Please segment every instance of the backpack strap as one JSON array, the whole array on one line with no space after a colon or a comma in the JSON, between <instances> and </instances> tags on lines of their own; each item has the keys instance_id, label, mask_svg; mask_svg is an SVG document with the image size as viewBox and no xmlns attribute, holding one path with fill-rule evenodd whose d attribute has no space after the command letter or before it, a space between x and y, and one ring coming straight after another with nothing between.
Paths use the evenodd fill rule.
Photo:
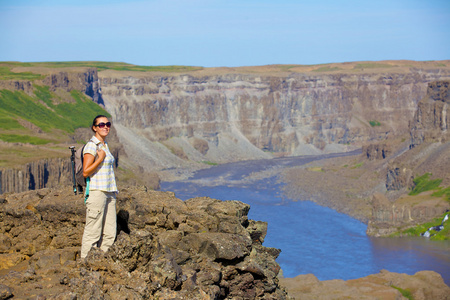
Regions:
<instances>
[{"instance_id":1,"label":"backpack strap","mask_svg":"<svg viewBox=\"0 0 450 300\"><path fill-rule=\"evenodd\" d=\"M91 182L91 178L90 177L86 177L86 189L84 193L84 204L86 204L86 202L89 197L89 183ZM95 145L95 149L99 150L98 149L98 144L96 144L91 138L88 143L91 142Z\"/></svg>"},{"instance_id":2,"label":"backpack strap","mask_svg":"<svg viewBox=\"0 0 450 300\"><path fill-rule=\"evenodd\" d=\"M90 178L91 177L86 177L86 184L85 193L84 202L86 205L86 202L89 197ZM95 142L91 139L87 142L90 143L88 142L93 142L95 145L97 150L98 146L99 145L95 144Z\"/></svg>"}]
</instances>

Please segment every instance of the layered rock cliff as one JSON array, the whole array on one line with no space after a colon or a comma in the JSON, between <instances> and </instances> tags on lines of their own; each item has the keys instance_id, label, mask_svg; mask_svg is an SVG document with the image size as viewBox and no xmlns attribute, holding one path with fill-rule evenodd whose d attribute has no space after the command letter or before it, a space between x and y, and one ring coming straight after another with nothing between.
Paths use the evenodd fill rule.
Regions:
<instances>
[{"instance_id":1,"label":"layered rock cliff","mask_svg":"<svg viewBox=\"0 0 450 300\"><path fill-rule=\"evenodd\" d=\"M71 175L72 170L70 159L56 158L54 159L45 159L32 162L12 168L0 168L0 193L16 193L48 187L56 187L61 184L67 185L72 181Z\"/></svg>"},{"instance_id":2,"label":"layered rock cliff","mask_svg":"<svg viewBox=\"0 0 450 300\"><path fill-rule=\"evenodd\" d=\"M422 99L418 104L418 106L410 125L411 144L410 145L411 148L415 147L425 142L445 142L449 140L450 134L450 88L449 90L450 81L437 81L429 84L428 89L427 96Z\"/></svg>"},{"instance_id":3,"label":"layered rock cliff","mask_svg":"<svg viewBox=\"0 0 450 300\"><path fill-rule=\"evenodd\" d=\"M424 70L411 68L406 72L353 74L349 72L333 74L291 73L273 75L257 74L214 74L206 76L194 73L183 75L138 75L124 77L113 73L101 72L99 76L106 108L112 115L119 134L128 152L141 157L155 168L168 168L186 165L186 160L224 162L242 159L267 158L275 155L300 155L347 151L361 147L366 143L400 135L409 132L408 123L413 116L418 102L425 96L428 82L450 77L447 70ZM160 145L169 143L172 154L175 147L180 155L173 155L171 159L164 160L144 152L162 152ZM194 147L194 141L203 141L207 146L203 152Z\"/></svg>"},{"instance_id":4,"label":"layered rock cliff","mask_svg":"<svg viewBox=\"0 0 450 300\"><path fill-rule=\"evenodd\" d=\"M388 192L386 195L375 195L372 200L373 213L367 232L372 235L387 235L395 232L396 228L412 226L418 223L425 223L436 217L440 217L444 212L450 208L450 203L438 197L433 197L430 192L419 199L406 195L411 190L415 187L414 178L429 173L433 179L442 179L441 187L447 187L450 183L450 177L448 171L448 167L450 163L450 135L448 129L450 96L449 91L450 81L438 81L429 83L426 96L419 102L415 114L409 124L410 130L410 139L409 150L391 159L387 165L386 180L386 188Z\"/></svg>"}]
</instances>

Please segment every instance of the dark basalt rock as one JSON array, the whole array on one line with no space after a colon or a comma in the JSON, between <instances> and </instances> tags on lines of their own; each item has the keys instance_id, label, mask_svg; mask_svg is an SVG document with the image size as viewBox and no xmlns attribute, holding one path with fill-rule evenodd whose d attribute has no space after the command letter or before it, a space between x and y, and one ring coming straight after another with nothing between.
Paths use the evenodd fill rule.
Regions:
<instances>
[{"instance_id":1,"label":"dark basalt rock","mask_svg":"<svg viewBox=\"0 0 450 300\"><path fill-rule=\"evenodd\" d=\"M46 189L16 194L6 194L0 206L0 237L3 242L0 251L1 280L0 293L21 298L28 298L36 295L48 299L267 299L287 299L287 293L280 287L277 277L281 267L274 261L281 250L261 246L267 230L267 223L248 220L247 216L250 206L238 201L223 201L207 198L195 198L184 202L169 192L148 191L144 188L122 189L117 200L118 216L120 227L115 244L105 253L94 247L83 261L78 258L85 216L83 200L80 196L74 196L69 189L63 190ZM10 255L21 255L21 260Z\"/></svg>"}]
</instances>

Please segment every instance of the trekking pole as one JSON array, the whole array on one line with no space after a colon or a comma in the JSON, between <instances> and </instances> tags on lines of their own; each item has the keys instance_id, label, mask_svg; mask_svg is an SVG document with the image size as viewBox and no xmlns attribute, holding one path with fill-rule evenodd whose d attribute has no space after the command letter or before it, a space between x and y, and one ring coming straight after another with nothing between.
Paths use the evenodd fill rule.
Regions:
<instances>
[{"instance_id":1,"label":"trekking pole","mask_svg":"<svg viewBox=\"0 0 450 300\"><path fill-rule=\"evenodd\" d=\"M71 163L72 167L73 183L74 194L76 195L77 193L77 187L75 173L75 148L74 146L70 146L69 148L71 151Z\"/></svg>"}]
</instances>

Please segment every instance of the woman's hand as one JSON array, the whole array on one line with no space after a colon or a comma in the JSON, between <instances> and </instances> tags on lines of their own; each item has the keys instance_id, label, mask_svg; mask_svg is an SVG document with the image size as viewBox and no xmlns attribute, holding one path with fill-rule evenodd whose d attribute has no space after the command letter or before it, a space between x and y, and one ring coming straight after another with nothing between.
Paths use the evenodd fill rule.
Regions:
<instances>
[{"instance_id":1,"label":"woman's hand","mask_svg":"<svg viewBox=\"0 0 450 300\"><path fill-rule=\"evenodd\" d=\"M100 161L101 162L103 161L106 156L106 152L102 149L98 149L97 152L98 158Z\"/></svg>"}]
</instances>

